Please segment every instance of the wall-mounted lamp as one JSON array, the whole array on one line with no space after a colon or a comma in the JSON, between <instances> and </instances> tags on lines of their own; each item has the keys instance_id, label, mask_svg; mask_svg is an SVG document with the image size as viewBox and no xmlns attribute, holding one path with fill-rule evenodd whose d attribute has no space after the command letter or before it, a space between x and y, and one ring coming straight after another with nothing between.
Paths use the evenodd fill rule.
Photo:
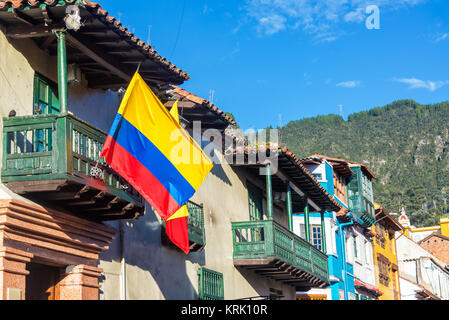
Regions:
<instances>
[{"instance_id":1,"label":"wall-mounted lamp","mask_svg":"<svg viewBox=\"0 0 449 320\"><path fill-rule=\"evenodd\" d=\"M64 19L65 24L67 29L70 30L78 31L83 25L81 21L80 10L78 6L74 5L68 5L66 9L66 15Z\"/></svg>"}]
</instances>

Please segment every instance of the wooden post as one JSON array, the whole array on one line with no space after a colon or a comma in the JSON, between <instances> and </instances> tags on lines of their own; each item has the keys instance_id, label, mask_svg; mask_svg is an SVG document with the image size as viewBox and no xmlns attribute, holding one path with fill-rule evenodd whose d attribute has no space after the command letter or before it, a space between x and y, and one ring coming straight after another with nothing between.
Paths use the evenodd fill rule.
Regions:
<instances>
[{"instance_id":1,"label":"wooden post","mask_svg":"<svg viewBox=\"0 0 449 320\"><path fill-rule=\"evenodd\" d=\"M326 242L325 222L324 217L324 212L321 212L321 228L322 246L322 250L325 255L327 253Z\"/></svg>"},{"instance_id":2,"label":"wooden post","mask_svg":"<svg viewBox=\"0 0 449 320\"><path fill-rule=\"evenodd\" d=\"M311 242L310 233L310 226L309 207L308 200L306 197L306 204L304 210L304 216L305 234L305 240L309 243Z\"/></svg>"},{"instance_id":3,"label":"wooden post","mask_svg":"<svg viewBox=\"0 0 449 320\"><path fill-rule=\"evenodd\" d=\"M288 223L288 227L291 232L293 232L293 214L292 201L292 197L290 185L288 183L287 188L287 193L286 197L287 207Z\"/></svg>"},{"instance_id":4,"label":"wooden post","mask_svg":"<svg viewBox=\"0 0 449 320\"><path fill-rule=\"evenodd\" d=\"M266 166L266 184L267 204L267 214L268 220L272 220L273 218L273 203L272 186L271 167L272 166L269 162Z\"/></svg>"},{"instance_id":5,"label":"wooden post","mask_svg":"<svg viewBox=\"0 0 449 320\"><path fill-rule=\"evenodd\" d=\"M60 113L64 114L68 112L67 103L68 98L67 83L67 70L66 47L66 35L64 31L60 31L56 31L58 42L57 56L58 62L58 90L60 106Z\"/></svg>"}]
</instances>

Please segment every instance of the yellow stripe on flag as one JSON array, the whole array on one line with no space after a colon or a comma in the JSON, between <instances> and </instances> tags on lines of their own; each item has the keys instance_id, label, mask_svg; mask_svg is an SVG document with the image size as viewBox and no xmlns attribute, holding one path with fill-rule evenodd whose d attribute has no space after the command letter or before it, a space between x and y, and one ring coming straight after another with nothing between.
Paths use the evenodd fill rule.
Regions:
<instances>
[{"instance_id":1,"label":"yellow stripe on flag","mask_svg":"<svg viewBox=\"0 0 449 320\"><path fill-rule=\"evenodd\" d=\"M182 206L177 212L167 219L167 221L190 216L186 205ZM178 101L176 101L172 108L171 107L170 113L175 120L179 123L179 122Z\"/></svg>"},{"instance_id":2,"label":"yellow stripe on flag","mask_svg":"<svg viewBox=\"0 0 449 320\"><path fill-rule=\"evenodd\" d=\"M147 85L140 75L136 74L130 84L125 95L118 113L120 114L156 146L185 178L194 189L198 189L213 166L212 162L204 153L201 148L196 142L180 125L167 110ZM141 106L149 106L144 108ZM133 95L130 94L134 91Z\"/></svg>"},{"instance_id":3,"label":"yellow stripe on flag","mask_svg":"<svg viewBox=\"0 0 449 320\"><path fill-rule=\"evenodd\" d=\"M185 205L182 207L177 212L167 219L167 222L172 220L181 218L190 216L186 205Z\"/></svg>"}]
</instances>

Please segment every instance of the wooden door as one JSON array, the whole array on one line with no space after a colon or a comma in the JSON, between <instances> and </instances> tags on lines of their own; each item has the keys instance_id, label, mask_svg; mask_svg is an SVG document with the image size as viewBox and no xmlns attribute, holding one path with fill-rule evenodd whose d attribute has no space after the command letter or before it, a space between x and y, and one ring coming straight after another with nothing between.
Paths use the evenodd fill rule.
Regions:
<instances>
[{"instance_id":1,"label":"wooden door","mask_svg":"<svg viewBox=\"0 0 449 320\"><path fill-rule=\"evenodd\" d=\"M31 272L26 278L26 300L59 300L59 282L61 278L61 270L60 268L34 263L29 263L27 266L27 270Z\"/></svg>"}]
</instances>

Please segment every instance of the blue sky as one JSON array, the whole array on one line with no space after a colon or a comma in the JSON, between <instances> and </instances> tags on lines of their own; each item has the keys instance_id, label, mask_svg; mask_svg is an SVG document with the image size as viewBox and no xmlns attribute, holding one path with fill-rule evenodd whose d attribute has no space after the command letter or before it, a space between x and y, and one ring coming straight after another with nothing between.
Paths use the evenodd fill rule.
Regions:
<instances>
[{"instance_id":1,"label":"blue sky","mask_svg":"<svg viewBox=\"0 0 449 320\"><path fill-rule=\"evenodd\" d=\"M222 110L233 113L243 129L282 125L294 120L332 113L339 114L341 105L345 119L349 114L385 105L398 99L413 99L423 104L449 101L449 0L225 0L185 0L139 1L137 6L123 6L123 1L109 0L100 2L105 9L143 40L148 40L148 30L151 25L151 45L163 56L187 72L192 78L181 87L207 99L214 90L214 102ZM370 15L366 13L366 6L376 4L380 12L380 29L367 29L365 22Z\"/></svg>"}]
</instances>

